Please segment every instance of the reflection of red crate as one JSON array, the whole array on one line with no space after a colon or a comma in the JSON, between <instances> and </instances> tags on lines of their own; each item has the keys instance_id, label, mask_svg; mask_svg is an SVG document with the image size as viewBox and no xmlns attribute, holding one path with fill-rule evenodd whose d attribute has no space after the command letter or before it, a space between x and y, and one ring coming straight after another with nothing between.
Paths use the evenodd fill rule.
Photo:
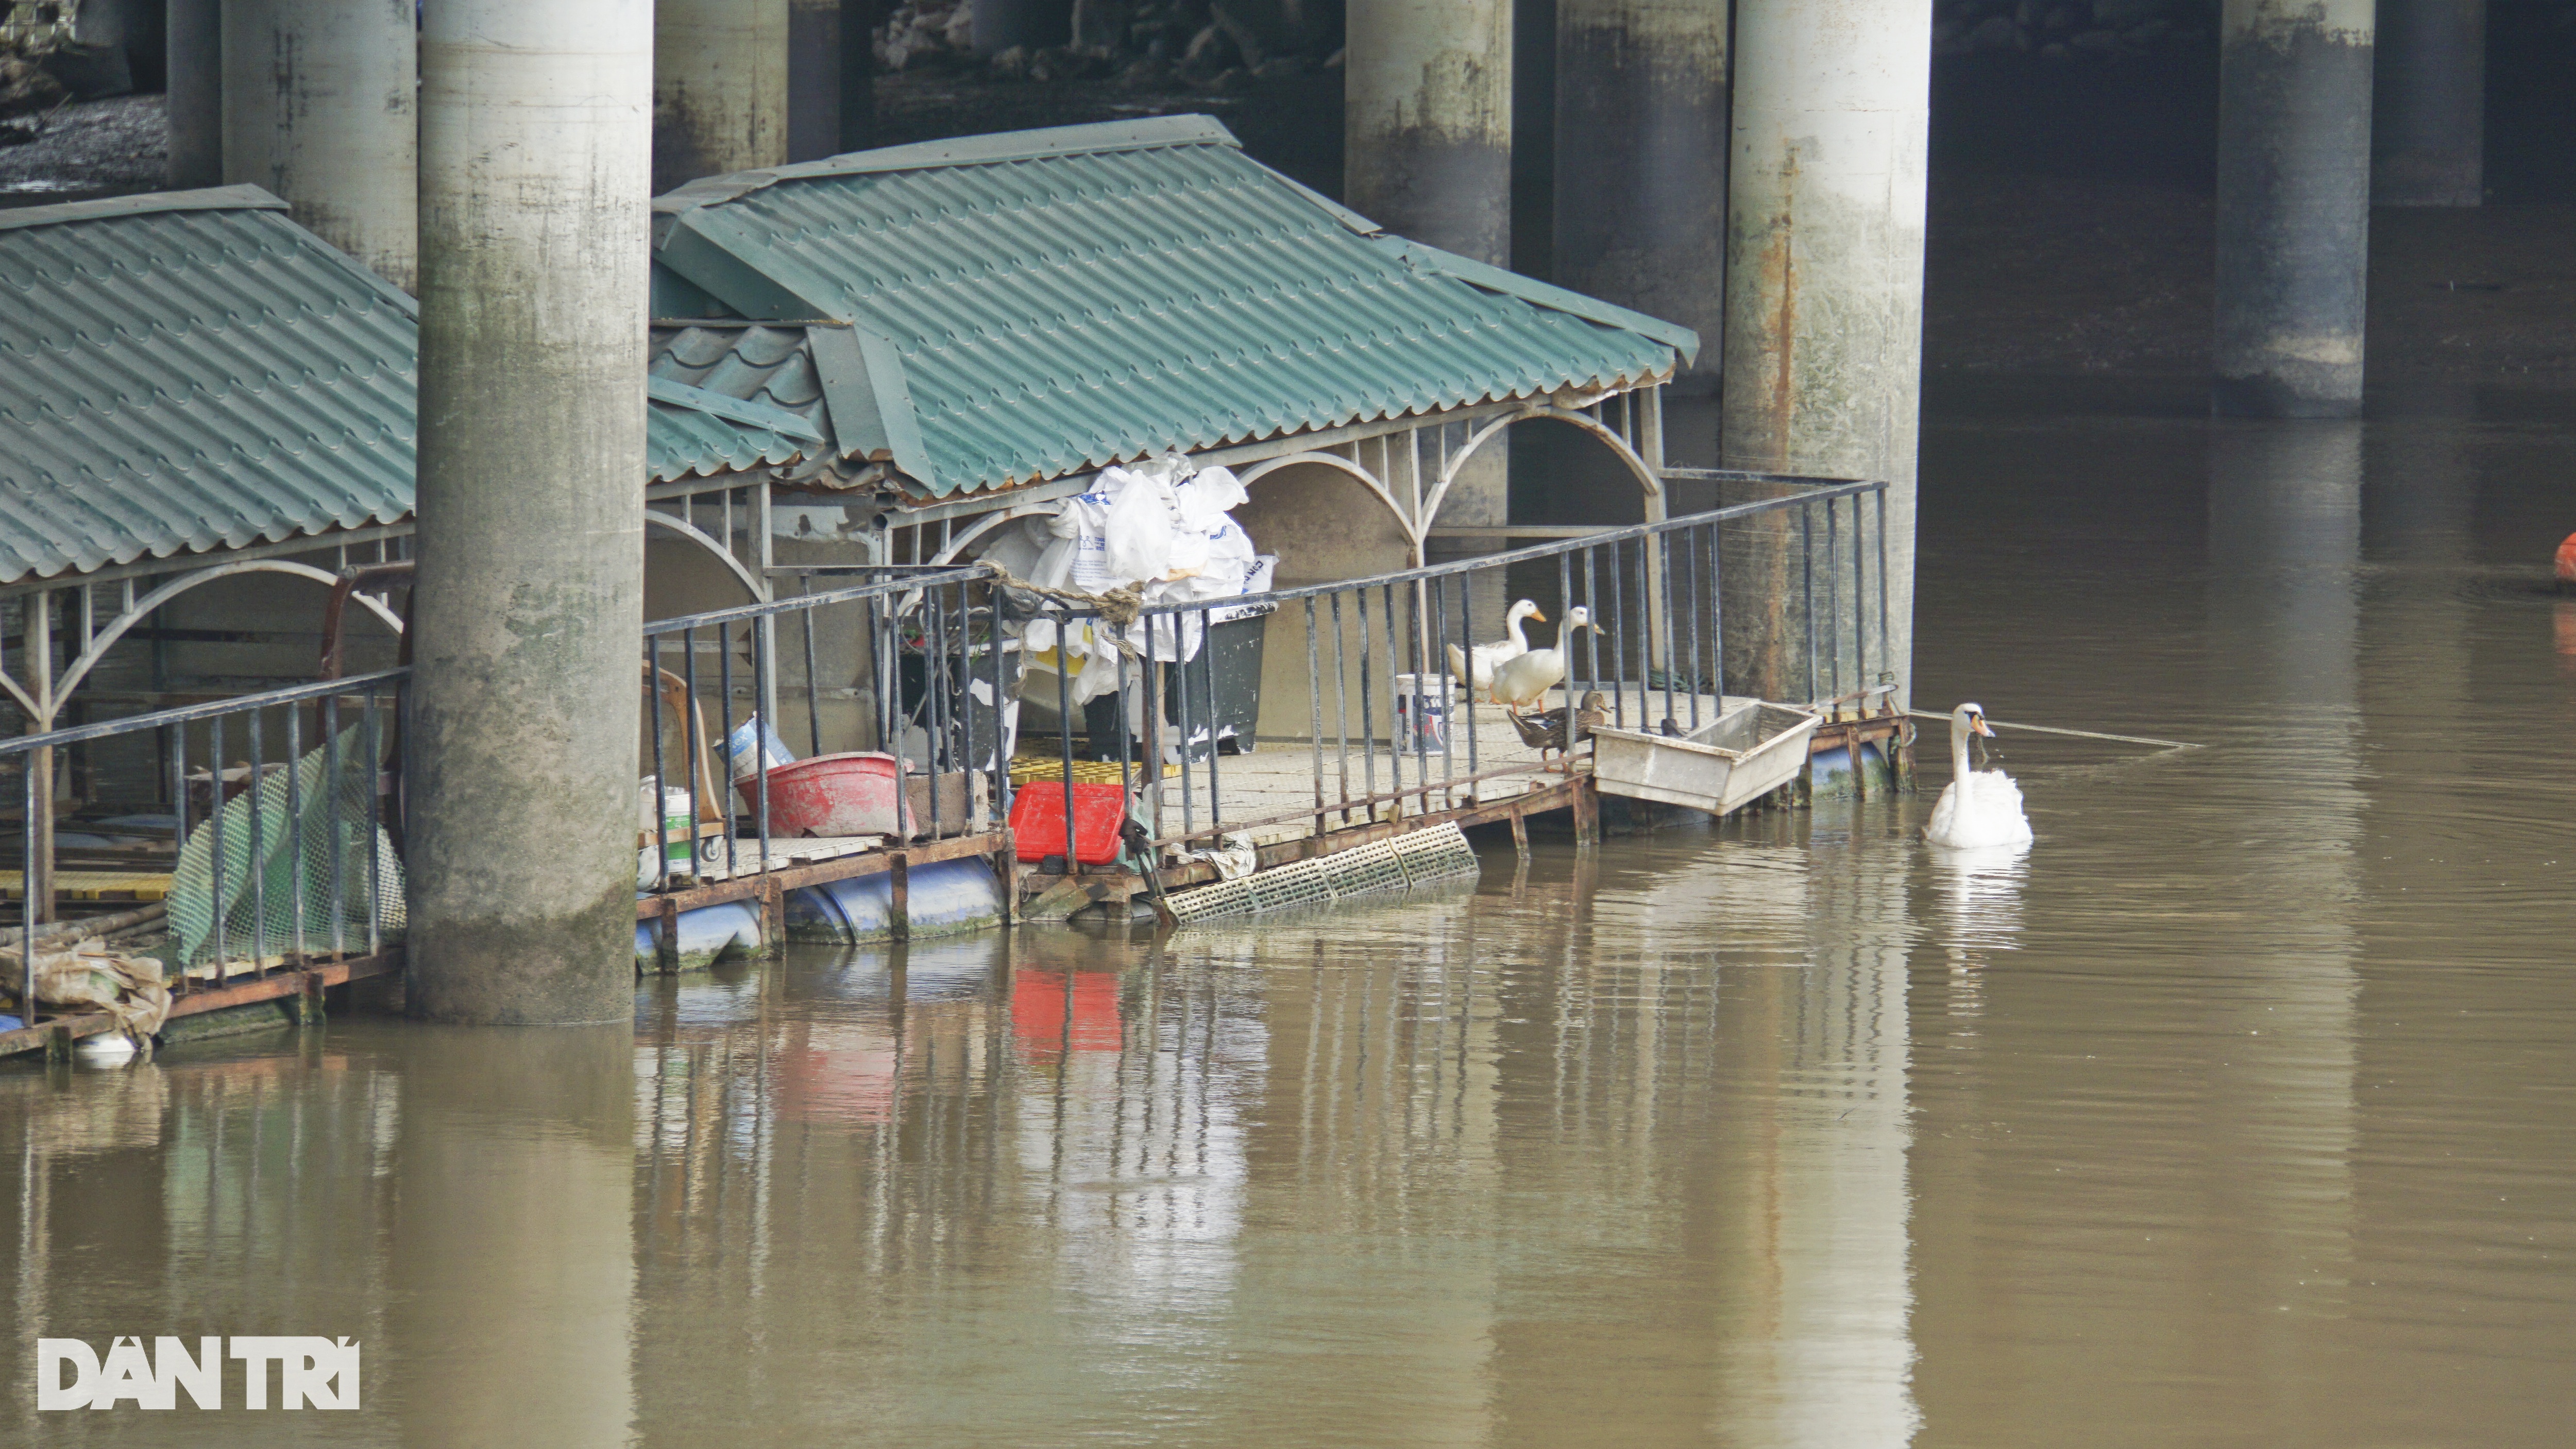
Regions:
<instances>
[{"instance_id":1,"label":"reflection of red crate","mask_svg":"<svg viewBox=\"0 0 2576 1449\"><path fill-rule=\"evenodd\" d=\"M1012 1030L1031 1062L1059 1061L1067 1051L1116 1051L1121 1047L1123 1030L1119 1005L1119 976L1114 972L1059 972L1034 970L1017 972L1013 980L1011 1007Z\"/></svg>"},{"instance_id":2,"label":"reflection of red crate","mask_svg":"<svg viewBox=\"0 0 2576 1449\"><path fill-rule=\"evenodd\" d=\"M1038 780L1020 788L1013 799L1010 818L1020 862L1038 861L1064 853L1066 837L1063 781ZM1116 783L1091 784L1076 782L1073 786L1075 859L1080 865L1105 865L1117 857L1121 844L1118 834L1125 818L1126 792Z\"/></svg>"}]
</instances>

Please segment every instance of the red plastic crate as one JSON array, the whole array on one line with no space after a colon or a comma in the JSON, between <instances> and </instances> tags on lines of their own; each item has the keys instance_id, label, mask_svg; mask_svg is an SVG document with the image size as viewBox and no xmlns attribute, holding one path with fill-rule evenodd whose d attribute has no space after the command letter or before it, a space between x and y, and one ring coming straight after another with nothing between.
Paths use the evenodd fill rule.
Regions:
<instances>
[{"instance_id":1,"label":"red plastic crate","mask_svg":"<svg viewBox=\"0 0 2576 1449\"><path fill-rule=\"evenodd\" d=\"M1073 783L1075 862L1082 865L1103 865L1115 860L1122 846L1119 835L1126 813L1126 791L1118 783ZM1063 781L1033 781L1016 792L1009 817L1020 862L1033 862L1064 853L1066 836Z\"/></svg>"}]
</instances>

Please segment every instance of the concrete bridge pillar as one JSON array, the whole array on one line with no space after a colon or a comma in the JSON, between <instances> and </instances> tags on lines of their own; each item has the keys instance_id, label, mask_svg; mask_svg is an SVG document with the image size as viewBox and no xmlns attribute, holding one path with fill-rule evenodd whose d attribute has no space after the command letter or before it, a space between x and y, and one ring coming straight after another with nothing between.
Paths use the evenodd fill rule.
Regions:
<instances>
[{"instance_id":1,"label":"concrete bridge pillar","mask_svg":"<svg viewBox=\"0 0 2576 1449\"><path fill-rule=\"evenodd\" d=\"M428 9L423 45L419 486L413 705L407 728L411 910L408 1008L415 1016L466 1023L551 1025L626 1021L630 1018L640 699L645 369L654 20L652 0L444 0Z\"/></svg>"},{"instance_id":2,"label":"concrete bridge pillar","mask_svg":"<svg viewBox=\"0 0 2576 1449\"><path fill-rule=\"evenodd\" d=\"M1676 379L1679 393L1714 393L1721 370L1728 148L1727 0L1560 0L1557 6L1554 279L1563 286L1699 330L1705 343L1697 365Z\"/></svg>"},{"instance_id":3,"label":"concrete bridge pillar","mask_svg":"<svg viewBox=\"0 0 2576 1449\"><path fill-rule=\"evenodd\" d=\"M844 56L842 50L843 0L790 0L788 16L786 160L793 162L821 159L840 152Z\"/></svg>"},{"instance_id":4,"label":"concrete bridge pillar","mask_svg":"<svg viewBox=\"0 0 2576 1449\"><path fill-rule=\"evenodd\" d=\"M2483 200L2483 131L2485 0L2383 0L2378 17L2373 135L2372 202L2379 206L2478 207Z\"/></svg>"},{"instance_id":5,"label":"concrete bridge pillar","mask_svg":"<svg viewBox=\"0 0 2576 1449\"><path fill-rule=\"evenodd\" d=\"M2216 207L2217 259L2214 407L2220 415L2267 417L2344 417L2358 415L2362 404L2374 33L2374 0L2225 0L2222 25L2221 100Z\"/></svg>"},{"instance_id":6,"label":"concrete bridge pillar","mask_svg":"<svg viewBox=\"0 0 2576 1449\"><path fill-rule=\"evenodd\" d=\"M1510 264L1511 7L1507 0L1354 0L1348 9L1345 69L1345 202L1398 235L1499 266Z\"/></svg>"},{"instance_id":7,"label":"concrete bridge pillar","mask_svg":"<svg viewBox=\"0 0 2576 1449\"><path fill-rule=\"evenodd\" d=\"M1347 11L1344 73L1345 203L1397 235L1496 266L1511 265L1512 7L1508 0L1352 0ZM1437 520L1439 526L1492 526L1509 521L1508 451L1498 439L1469 460L1451 486ZM1475 628L1500 628L1501 603L1479 595L1474 611ZM1451 558L1492 547L1434 544L1434 558Z\"/></svg>"},{"instance_id":8,"label":"concrete bridge pillar","mask_svg":"<svg viewBox=\"0 0 2576 1449\"><path fill-rule=\"evenodd\" d=\"M225 182L259 184L288 202L294 219L408 292L417 286L417 55L413 0L225 0L221 8L222 169Z\"/></svg>"},{"instance_id":9,"label":"concrete bridge pillar","mask_svg":"<svg viewBox=\"0 0 2576 1449\"><path fill-rule=\"evenodd\" d=\"M789 56L790 0L662 0L653 7L654 74L651 188L657 195L695 178L781 165L789 159L790 91Z\"/></svg>"},{"instance_id":10,"label":"concrete bridge pillar","mask_svg":"<svg viewBox=\"0 0 2576 1449\"><path fill-rule=\"evenodd\" d=\"M1870 674L1892 669L1902 690L1910 680L1916 469L1919 414L1931 0L1740 0L1736 14L1720 451L1728 468L1887 481L1888 639L1868 618ZM1739 532L1725 565L1729 688L1786 701L1804 690L1806 650L1792 583L1794 521L1774 516ZM1864 559L1876 575L1875 511Z\"/></svg>"},{"instance_id":11,"label":"concrete bridge pillar","mask_svg":"<svg viewBox=\"0 0 2576 1449\"><path fill-rule=\"evenodd\" d=\"M223 126L221 26L221 0L168 0L165 13L167 158L166 183L172 189L195 189L223 185Z\"/></svg>"},{"instance_id":12,"label":"concrete bridge pillar","mask_svg":"<svg viewBox=\"0 0 2576 1449\"><path fill-rule=\"evenodd\" d=\"M841 51L838 96L839 118L838 151L847 152L872 148L875 143L873 30L884 21L887 7L881 0L842 0L839 36Z\"/></svg>"}]
</instances>

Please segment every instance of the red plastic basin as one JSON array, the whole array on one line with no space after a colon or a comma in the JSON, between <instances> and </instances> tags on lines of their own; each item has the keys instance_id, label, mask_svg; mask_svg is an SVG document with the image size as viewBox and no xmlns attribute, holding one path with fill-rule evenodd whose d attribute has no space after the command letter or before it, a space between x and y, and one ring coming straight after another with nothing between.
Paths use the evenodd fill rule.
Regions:
<instances>
[{"instance_id":1,"label":"red plastic basin","mask_svg":"<svg viewBox=\"0 0 2576 1449\"><path fill-rule=\"evenodd\" d=\"M1020 788L1013 798L1010 819L1019 861L1032 862L1065 853L1066 834L1063 781L1036 781ZM1075 862L1084 865L1101 865L1116 859L1121 846L1119 833L1125 817L1126 793L1122 786L1112 783L1077 783L1073 784Z\"/></svg>"},{"instance_id":2,"label":"red plastic basin","mask_svg":"<svg viewBox=\"0 0 2576 1449\"><path fill-rule=\"evenodd\" d=\"M853 752L824 755L772 768L767 775L772 835L791 837L896 836L911 834L896 758L885 753ZM743 799L757 807L758 776L736 782Z\"/></svg>"}]
</instances>

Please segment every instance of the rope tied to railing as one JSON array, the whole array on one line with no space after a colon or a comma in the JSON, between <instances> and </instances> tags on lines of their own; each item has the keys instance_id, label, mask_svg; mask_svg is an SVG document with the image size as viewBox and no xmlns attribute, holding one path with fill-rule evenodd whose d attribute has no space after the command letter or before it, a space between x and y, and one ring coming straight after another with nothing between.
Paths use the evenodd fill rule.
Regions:
<instances>
[{"instance_id":1,"label":"rope tied to railing","mask_svg":"<svg viewBox=\"0 0 2576 1449\"><path fill-rule=\"evenodd\" d=\"M1102 620L1122 630L1133 624L1147 606L1139 588L1123 586L1099 594L1041 585L1019 578L997 564L988 564L995 572L995 586L1026 592L1061 603L1095 611Z\"/></svg>"}]
</instances>

